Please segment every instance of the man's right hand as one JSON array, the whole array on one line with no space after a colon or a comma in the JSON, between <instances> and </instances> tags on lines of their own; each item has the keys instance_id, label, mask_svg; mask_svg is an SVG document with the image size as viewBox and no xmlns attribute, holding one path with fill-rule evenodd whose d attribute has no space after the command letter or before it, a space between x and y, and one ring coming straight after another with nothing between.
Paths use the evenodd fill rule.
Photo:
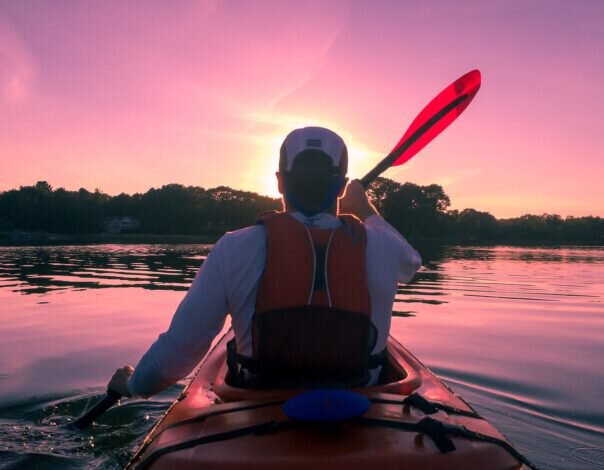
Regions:
<instances>
[{"instance_id":1,"label":"man's right hand","mask_svg":"<svg viewBox=\"0 0 604 470\"><path fill-rule=\"evenodd\" d=\"M339 213L346 214L352 214L359 218L362 222L363 221L372 215L379 215L378 211L371 203L366 194L366 190L358 179L350 182L347 187L344 195L339 202Z\"/></svg>"},{"instance_id":2,"label":"man's right hand","mask_svg":"<svg viewBox=\"0 0 604 470\"><path fill-rule=\"evenodd\" d=\"M110 381L108 385L108 389L118 393L123 396L130 397L131 395L128 389L127 384L129 377L133 374L134 370L130 365L117 369Z\"/></svg>"}]
</instances>

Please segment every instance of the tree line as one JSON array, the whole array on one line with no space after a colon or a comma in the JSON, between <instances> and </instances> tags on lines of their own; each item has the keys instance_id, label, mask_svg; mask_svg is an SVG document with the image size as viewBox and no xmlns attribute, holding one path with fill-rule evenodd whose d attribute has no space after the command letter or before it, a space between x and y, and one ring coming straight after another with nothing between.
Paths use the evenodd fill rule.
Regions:
<instances>
[{"instance_id":1,"label":"tree line","mask_svg":"<svg viewBox=\"0 0 604 470\"><path fill-rule=\"evenodd\" d=\"M385 178L378 178L369 189L370 197L383 216L398 230L407 237L414 240L429 239L440 239L462 243L530 243L563 243L604 244L604 219L599 217L562 217L556 214L533 215L529 214L514 218L498 219L488 212L479 211L470 208L462 210L450 210L450 199L441 186L435 184L424 186L409 183L401 184Z\"/></svg>"},{"instance_id":2,"label":"tree line","mask_svg":"<svg viewBox=\"0 0 604 470\"><path fill-rule=\"evenodd\" d=\"M239 228L254 223L257 213L280 208L279 200L250 192L237 190L224 186L208 189L171 183L156 189L152 188L143 194L138 193L131 195L123 193L112 197L97 189L93 193L83 188L76 191L68 191L63 188L53 189L47 182L42 181L33 186L23 186L16 190L11 190L0 193L0 223L22 230L72 234L90 234L103 232L106 220L126 216L140 221L140 232L159 234L183 234L218 233Z\"/></svg>"},{"instance_id":3,"label":"tree line","mask_svg":"<svg viewBox=\"0 0 604 470\"><path fill-rule=\"evenodd\" d=\"M102 232L106 219L128 216L141 222L139 232L161 234L219 234L253 224L260 212L281 209L281 200L224 186L207 189L201 187L172 184L150 189L146 193L108 195L97 189L93 192L83 189L68 191L63 188L54 189L44 180L32 186L23 186L16 190L0 192L0 228L71 234L89 234ZM562 217L555 214L531 215L497 220L492 214L472 209L450 210L450 199L441 186L435 184L423 186L410 183L401 184L386 178L377 178L369 188L369 197L381 213L394 227L411 240L435 240L462 243L577 243L604 244L604 219L597 217Z\"/></svg>"}]
</instances>

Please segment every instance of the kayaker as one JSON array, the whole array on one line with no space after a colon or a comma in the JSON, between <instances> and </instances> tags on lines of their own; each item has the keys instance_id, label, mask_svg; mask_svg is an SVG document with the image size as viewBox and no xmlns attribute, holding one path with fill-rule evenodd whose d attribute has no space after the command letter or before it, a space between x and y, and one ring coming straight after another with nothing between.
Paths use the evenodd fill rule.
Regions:
<instances>
[{"instance_id":1,"label":"kayaker","mask_svg":"<svg viewBox=\"0 0 604 470\"><path fill-rule=\"evenodd\" d=\"M283 201L283 212L262 215L256 225L225 234L213 247L176 312L167 331L160 335L134 369L129 365L118 369L109 383L109 388L125 396L150 397L188 375L208 350L213 340L223 328L229 313L236 340L229 348L229 369L232 382L242 386L285 386L298 380L307 385L366 385L376 383L390 328L392 307L398 282L408 283L422 264L419 254L403 237L379 215L359 181L347 182L348 153L344 141L334 132L319 126L292 130L281 146L277 182Z\"/></svg>"}]
</instances>

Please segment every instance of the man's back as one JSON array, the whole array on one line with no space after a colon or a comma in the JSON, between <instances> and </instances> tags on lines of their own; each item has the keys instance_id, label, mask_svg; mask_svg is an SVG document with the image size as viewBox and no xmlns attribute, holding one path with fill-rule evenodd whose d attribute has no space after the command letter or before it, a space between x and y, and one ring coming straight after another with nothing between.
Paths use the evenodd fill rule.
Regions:
<instances>
[{"instance_id":1,"label":"man's back","mask_svg":"<svg viewBox=\"0 0 604 470\"><path fill-rule=\"evenodd\" d=\"M238 339L238 347L241 353L248 355L252 353L251 338L251 325L259 282L265 265L266 253L266 230L261 224L226 234L215 248L217 260L224 278L233 328ZM367 236L366 262L368 285L371 301L372 320L378 331L378 339L374 352L382 350L385 346L390 326L392 306L398 282L409 282L421 264L420 256L396 231L378 215L365 220ZM326 214L312 219L312 226L328 229L336 228L341 223L336 217ZM293 216L302 222L310 223L309 219L296 212Z\"/></svg>"},{"instance_id":2,"label":"man's back","mask_svg":"<svg viewBox=\"0 0 604 470\"><path fill-rule=\"evenodd\" d=\"M409 282L421 264L419 255L396 230L383 220L368 199L363 187L358 180L347 185L348 154L344 141L332 131L317 126L294 130L286 137L280 150L279 170L276 174L279 190L283 197L284 210L304 224L325 229L334 229L341 223L335 216L339 204L341 213L355 215L364 225L363 231L366 235L363 291L367 290L362 311L367 312L378 334L372 353L384 350L390 327L392 306L398 282ZM226 317L230 312L237 341L237 352L244 355L255 354L252 338L258 290L262 278L267 256L267 232L263 226L253 226L226 235L215 245L176 312L168 330L160 336L142 358L133 374L130 365L117 370L108 387L123 395L151 396L184 377L193 369L208 350L212 341L224 326ZM348 264L346 256L340 256L339 271L358 272L354 269L342 268ZM353 277L342 276L344 288L352 284ZM359 251L348 251L356 259L364 260ZM304 353L313 354L312 347L304 342ZM342 325L347 325L349 317L343 317ZM352 340L347 336L343 343L350 344ZM377 370L374 366L372 374L375 381ZM331 370L339 370L339 361ZM376 364L369 357L366 364ZM371 331L364 336L374 338ZM372 329L365 316L365 325ZM301 321L310 319L302 314ZM308 284L315 289L314 280ZM313 247L316 242L310 234ZM330 332L325 338L334 338Z\"/></svg>"},{"instance_id":3,"label":"man's back","mask_svg":"<svg viewBox=\"0 0 604 470\"><path fill-rule=\"evenodd\" d=\"M158 383L172 382L185 375L197 364L201 351L207 351L211 342L223 327L226 314L230 313L239 352L248 356L252 354L252 323L259 283L264 269L266 257L266 229L261 225L257 225L228 233L215 245L178 309L169 330L160 336L141 361L131 381L132 392L144 396L154 394ZM409 282L421 264L421 259L418 254L401 235L379 216L371 216L365 222L367 237L366 262L368 286L371 302L371 319L378 332L377 342L372 353L377 353L385 347L391 321L392 306L398 282ZM337 227L341 223L334 215L322 214L310 219L297 212L293 217L317 227L329 229ZM163 376L157 381L159 372Z\"/></svg>"}]
</instances>

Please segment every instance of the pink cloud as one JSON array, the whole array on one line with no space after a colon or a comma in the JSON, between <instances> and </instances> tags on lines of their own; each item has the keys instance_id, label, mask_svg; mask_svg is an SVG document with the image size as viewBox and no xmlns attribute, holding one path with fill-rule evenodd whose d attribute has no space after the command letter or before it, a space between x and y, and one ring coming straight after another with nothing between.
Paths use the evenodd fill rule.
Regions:
<instances>
[{"instance_id":1,"label":"pink cloud","mask_svg":"<svg viewBox=\"0 0 604 470\"><path fill-rule=\"evenodd\" d=\"M17 104L26 99L30 91L33 72L33 67L31 57L29 52L8 22L0 16L0 98L7 104Z\"/></svg>"}]
</instances>

